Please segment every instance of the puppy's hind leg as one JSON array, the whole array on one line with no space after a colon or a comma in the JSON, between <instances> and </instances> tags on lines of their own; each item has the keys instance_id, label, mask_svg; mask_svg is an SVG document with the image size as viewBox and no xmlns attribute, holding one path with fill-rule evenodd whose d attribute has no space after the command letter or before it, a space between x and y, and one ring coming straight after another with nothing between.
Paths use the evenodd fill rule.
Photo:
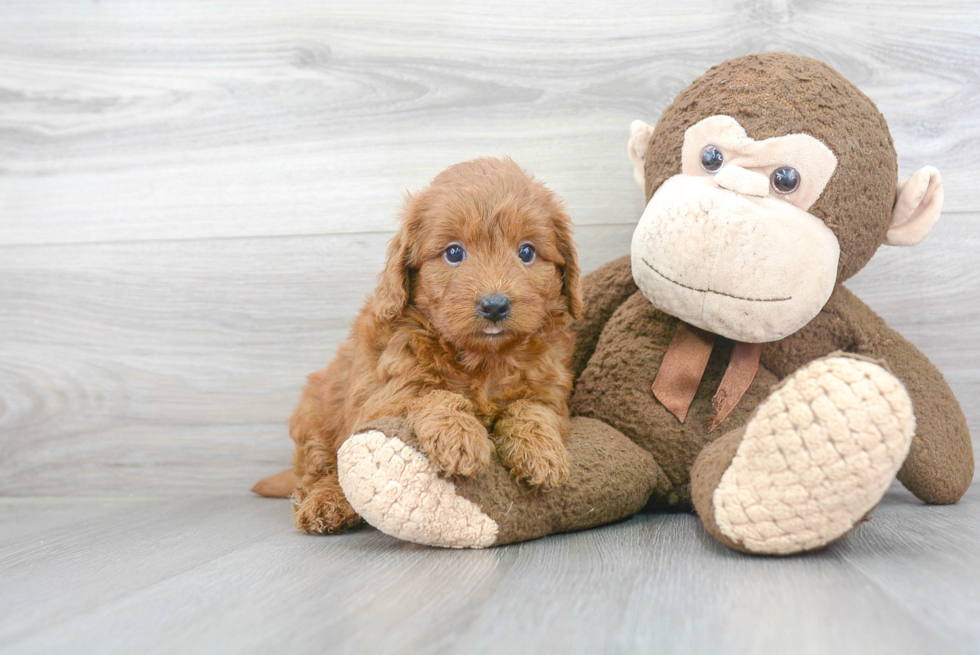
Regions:
<instances>
[{"instance_id":1,"label":"puppy's hind leg","mask_svg":"<svg viewBox=\"0 0 980 655\"><path fill-rule=\"evenodd\" d=\"M349 504L338 482L335 436L337 419L343 414L340 406L342 402L335 380L338 376L332 376L331 371L339 368L337 359L328 369L311 375L300 402L290 421L290 433L296 444L294 456L294 470L299 482L292 493L294 521L297 527L310 534L338 534L347 531L361 524L361 519Z\"/></svg>"},{"instance_id":2,"label":"puppy's hind leg","mask_svg":"<svg viewBox=\"0 0 980 655\"><path fill-rule=\"evenodd\" d=\"M293 513L295 526L309 534L342 534L360 525L362 520L347 500L339 484L337 471L335 470L327 475L311 481L307 484L299 484L293 494Z\"/></svg>"},{"instance_id":3,"label":"puppy's hind leg","mask_svg":"<svg viewBox=\"0 0 980 655\"><path fill-rule=\"evenodd\" d=\"M296 449L297 468L302 466L305 471L292 494L294 523L300 529L309 534L341 534L361 524L361 519L349 504L339 484L338 478L336 452L320 439L309 439Z\"/></svg>"}]
</instances>

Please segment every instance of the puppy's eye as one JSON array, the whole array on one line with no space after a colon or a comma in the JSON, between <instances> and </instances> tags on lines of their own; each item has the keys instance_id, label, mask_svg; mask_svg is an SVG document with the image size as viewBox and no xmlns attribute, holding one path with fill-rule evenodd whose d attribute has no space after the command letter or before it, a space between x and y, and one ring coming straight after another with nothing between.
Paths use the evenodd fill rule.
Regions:
<instances>
[{"instance_id":1,"label":"puppy's eye","mask_svg":"<svg viewBox=\"0 0 980 655\"><path fill-rule=\"evenodd\" d=\"M700 164L703 170L711 174L716 173L722 166L724 159L722 152L716 147L712 145L708 145L703 148L700 155Z\"/></svg>"},{"instance_id":2,"label":"puppy's eye","mask_svg":"<svg viewBox=\"0 0 980 655\"><path fill-rule=\"evenodd\" d=\"M535 260L536 254L534 247L530 244L522 244L518 250L518 255L522 262L526 264L531 264Z\"/></svg>"},{"instance_id":3,"label":"puppy's eye","mask_svg":"<svg viewBox=\"0 0 980 655\"><path fill-rule=\"evenodd\" d=\"M444 252L444 256L447 262L452 265L457 265L465 259L466 253L464 248L458 244L451 244Z\"/></svg>"},{"instance_id":4,"label":"puppy's eye","mask_svg":"<svg viewBox=\"0 0 980 655\"><path fill-rule=\"evenodd\" d=\"M771 185L774 191L783 195L791 193L799 187L800 181L800 175L796 169L786 166L775 169L771 175Z\"/></svg>"}]
</instances>

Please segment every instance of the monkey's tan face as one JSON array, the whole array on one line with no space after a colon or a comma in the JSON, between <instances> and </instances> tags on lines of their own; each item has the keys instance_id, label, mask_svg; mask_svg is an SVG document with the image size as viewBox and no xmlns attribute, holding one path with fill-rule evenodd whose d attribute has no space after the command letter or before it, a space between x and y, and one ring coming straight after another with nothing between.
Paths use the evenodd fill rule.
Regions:
<instances>
[{"instance_id":1,"label":"monkey's tan face","mask_svg":"<svg viewBox=\"0 0 980 655\"><path fill-rule=\"evenodd\" d=\"M743 128L730 116L712 116L687 129L682 152L682 173L667 180L652 197L632 237L632 273L639 288L656 307L689 323L735 340L758 343L782 339L806 325L824 306L835 288L840 250L836 237L823 221L806 211L819 197L836 168L836 157L822 142L802 133L758 141L747 137Z\"/></svg>"}]
</instances>

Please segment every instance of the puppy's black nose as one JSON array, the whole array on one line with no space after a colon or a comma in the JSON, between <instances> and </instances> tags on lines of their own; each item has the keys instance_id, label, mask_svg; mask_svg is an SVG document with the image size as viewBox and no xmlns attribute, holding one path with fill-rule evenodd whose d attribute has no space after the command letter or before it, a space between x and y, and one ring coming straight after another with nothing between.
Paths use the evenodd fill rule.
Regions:
<instances>
[{"instance_id":1,"label":"puppy's black nose","mask_svg":"<svg viewBox=\"0 0 980 655\"><path fill-rule=\"evenodd\" d=\"M511 301L506 295L495 293L481 299L478 304L478 314L489 321L496 322L503 320L510 314L511 306Z\"/></svg>"}]
</instances>

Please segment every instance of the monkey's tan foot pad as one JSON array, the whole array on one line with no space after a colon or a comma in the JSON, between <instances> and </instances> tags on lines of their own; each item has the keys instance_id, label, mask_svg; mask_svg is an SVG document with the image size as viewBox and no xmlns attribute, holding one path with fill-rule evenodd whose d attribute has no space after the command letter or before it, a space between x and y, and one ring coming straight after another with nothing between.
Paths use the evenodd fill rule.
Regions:
<instances>
[{"instance_id":1,"label":"monkey's tan foot pad","mask_svg":"<svg viewBox=\"0 0 980 655\"><path fill-rule=\"evenodd\" d=\"M370 525L394 537L419 544L456 548L481 548L531 539L553 533L587 528L624 518L642 509L655 487L667 485L666 478L650 455L623 435L600 422L589 419L572 419L572 433L566 443L573 463L569 481L549 493L533 489L514 479L495 455L489 468L473 478L444 479L421 451L415 434L399 419L381 419L359 429L338 450L339 481L350 504Z\"/></svg>"},{"instance_id":2,"label":"monkey's tan foot pad","mask_svg":"<svg viewBox=\"0 0 980 655\"><path fill-rule=\"evenodd\" d=\"M877 363L860 357L837 354L815 361L795 373L773 391L746 426L744 436L713 494L714 519L722 534L745 551L766 554L791 554L821 547L849 532L877 505L907 457L916 423L910 398L899 380Z\"/></svg>"}]
</instances>

